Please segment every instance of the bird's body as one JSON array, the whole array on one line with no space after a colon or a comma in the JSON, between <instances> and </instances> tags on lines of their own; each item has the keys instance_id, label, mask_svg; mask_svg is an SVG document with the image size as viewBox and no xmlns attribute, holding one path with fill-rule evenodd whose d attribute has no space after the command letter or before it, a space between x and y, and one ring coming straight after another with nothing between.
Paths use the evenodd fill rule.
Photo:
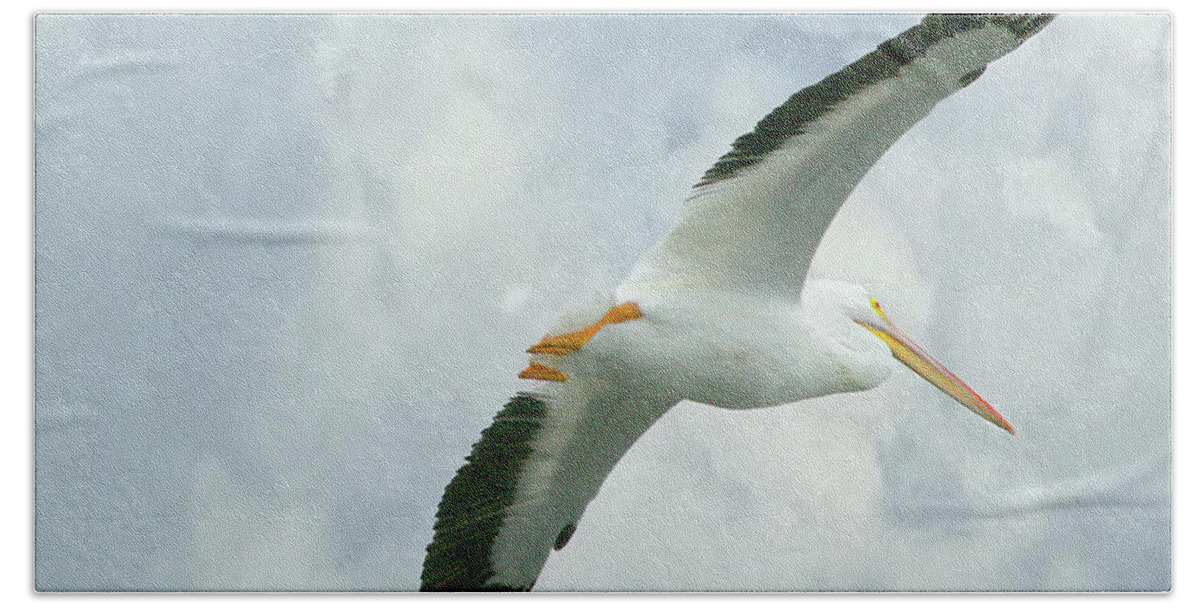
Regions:
<instances>
[{"instance_id":1,"label":"bird's body","mask_svg":"<svg viewBox=\"0 0 1200 608\"><path fill-rule=\"evenodd\" d=\"M520 377L537 381L500 411L445 492L422 575L424 590L531 589L550 551L564 547L606 477L632 444L674 404L686 400L732 409L771 407L829 394L870 389L887 379L899 360L971 410L1011 433L1013 428L978 395L902 333L863 288L835 281L806 281L807 270L824 231L857 182L888 147L941 99L976 80L988 63L1010 51L1050 21L1049 15L934 15L834 75L798 93L746 135L706 173L688 203L678 226L648 253L619 288L565 313L545 337L530 348L530 366Z\"/></svg>"},{"instance_id":2,"label":"bird's body","mask_svg":"<svg viewBox=\"0 0 1200 608\"><path fill-rule=\"evenodd\" d=\"M830 394L873 388L892 373L891 356L885 345L856 326L839 306L856 293L864 304L870 299L860 287L835 281L820 281L811 286L807 303L725 291L652 291L643 289L618 291L620 301L637 301L645 317L637 322L623 323L599 333L581 365L607 365L606 375L628 374L630 384L652 386L676 402L684 399L730 409L746 409L776 406ZM563 361L569 377L577 364Z\"/></svg>"}]
</instances>

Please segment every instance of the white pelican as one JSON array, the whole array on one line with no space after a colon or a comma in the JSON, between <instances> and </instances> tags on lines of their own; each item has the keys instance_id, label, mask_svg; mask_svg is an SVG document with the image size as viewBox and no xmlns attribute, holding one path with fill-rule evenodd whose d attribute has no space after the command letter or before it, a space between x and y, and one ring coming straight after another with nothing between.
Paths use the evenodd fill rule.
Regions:
<instances>
[{"instance_id":1,"label":"white pelican","mask_svg":"<svg viewBox=\"0 0 1200 608\"><path fill-rule=\"evenodd\" d=\"M978 15L931 15L850 65L792 96L744 135L703 176L687 201L679 224L645 256L609 298L565 313L547 336L527 350L533 358L519 377L540 382L516 396L497 414L445 491L421 575L421 590L530 590L551 551L564 548L605 478L633 443L672 406L684 399L733 409L770 407L834 393L865 390L879 385L894 371L893 356L973 412L1012 434L1014 429L994 408L899 330L863 288L836 282L804 280L822 235L853 188L889 146L945 98L979 78L989 63L1012 51L1052 20L1052 14Z\"/></svg>"}]
</instances>

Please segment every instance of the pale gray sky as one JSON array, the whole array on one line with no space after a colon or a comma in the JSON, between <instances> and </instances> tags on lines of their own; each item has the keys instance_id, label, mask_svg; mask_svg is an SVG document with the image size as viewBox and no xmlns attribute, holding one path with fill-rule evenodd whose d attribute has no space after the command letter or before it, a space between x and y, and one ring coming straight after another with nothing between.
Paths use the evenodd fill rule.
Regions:
<instances>
[{"instance_id":1,"label":"pale gray sky","mask_svg":"<svg viewBox=\"0 0 1200 608\"><path fill-rule=\"evenodd\" d=\"M705 16L443 17L38 17L36 52L36 576L41 589L414 589L442 489L493 414L522 383L523 351L568 303L616 283L645 249L670 228L689 185L742 133L787 97L919 20L917 15ZM1060 18L938 109L891 149L859 187L823 242L814 273L867 283L895 319L999 409L1019 430L1015 439L982 422L910 373L900 373L878 390L760 411L731 412L685 403L671 412L621 461L565 550L550 557L539 590L1164 589L1170 585L1170 20L1165 16L1068 15Z\"/></svg>"}]
</instances>

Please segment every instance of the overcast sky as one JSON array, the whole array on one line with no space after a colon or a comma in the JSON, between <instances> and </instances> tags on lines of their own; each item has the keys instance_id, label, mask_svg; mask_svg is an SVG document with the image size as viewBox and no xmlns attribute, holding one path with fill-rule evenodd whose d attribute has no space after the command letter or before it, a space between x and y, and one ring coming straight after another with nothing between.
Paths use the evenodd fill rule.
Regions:
<instances>
[{"instance_id":1,"label":"overcast sky","mask_svg":"<svg viewBox=\"0 0 1200 608\"><path fill-rule=\"evenodd\" d=\"M767 16L112 17L42 16L36 31L36 577L40 589L414 589L441 491L495 411L519 388L525 350L569 303L617 283L646 249L670 229L688 188L731 142L781 101L919 21L917 15ZM997 407L1019 431L1009 438L905 370L877 390L759 411L733 412L686 403L669 412L626 456L593 502L568 548L550 557L538 590L1100 590L1166 589L1170 584L1170 20L1164 16L1065 16L1058 19L903 137L861 183L826 236L812 273L866 283L894 320Z\"/></svg>"}]
</instances>

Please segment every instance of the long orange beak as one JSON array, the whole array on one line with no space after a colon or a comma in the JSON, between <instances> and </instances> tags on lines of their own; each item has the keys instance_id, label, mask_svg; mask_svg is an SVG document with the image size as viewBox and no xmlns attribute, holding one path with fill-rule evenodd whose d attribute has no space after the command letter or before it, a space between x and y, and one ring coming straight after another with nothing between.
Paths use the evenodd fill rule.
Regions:
<instances>
[{"instance_id":1,"label":"long orange beak","mask_svg":"<svg viewBox=\"0 0 1200 608\"><path fill-rule=\"evenodd\" d=\"M872 298L871 303L873 310L882 322L855 319L856 323L860 324L888 344L896 358L946 394L977 414L1013 435L1016 435L1014 428L989 404L966 384L904 334L891 322L883 311L878 301Z\"/></svg>"}]
</instances>

